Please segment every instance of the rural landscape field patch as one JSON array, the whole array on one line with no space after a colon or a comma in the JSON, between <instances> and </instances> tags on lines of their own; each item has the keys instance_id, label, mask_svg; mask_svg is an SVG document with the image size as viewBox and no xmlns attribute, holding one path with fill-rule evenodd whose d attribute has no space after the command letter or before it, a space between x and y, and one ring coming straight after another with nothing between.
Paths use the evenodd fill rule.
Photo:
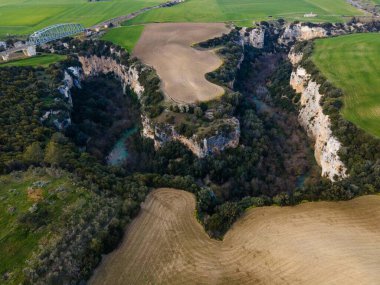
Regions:
<instances>
[{"instance_id":1,"label":"rural landscape field patch","mask_svg":"<svg viewBox=\"0 0 380 285\"><path fill-rule=\"evenodd\" d=\"M35 0L26 1L20 0L0 0L0 38L10 34L25 35L42 28L53 24L64 23L79 23L88 27L108 19L134 12L142 8L156 5L165 2L165 0L124 0L98 1L90 2L86 0L65 0L61 1Z\"/></svg>"},{"instance_id":2,"label":"rural landscape field patch","mask_svg":"<svg viewBox=\"0 0 380 285\"><path fill-rule=\"evenodd\" d=\"M102 38L102 40L110 41L117 45L118 45L124 48L130 52L132 52L142 33L144 29L144 25L138 25L134 26L119 27L109 30Z\"/></svg>"},{"instance_id":3,"label":"rural landscape field patch","mask_svg":"<svg viewBox=\"0 0 380 285\"><path fill-rule=\"evenodd\" d=\"M380 67L378 63L380 62L380 35L376 33L369 34L357 34L327 39L317 40L313 59L316 65L329 80L344 91L344 103L343 116L347 119L366 131L380 138Z\"/></svg>"},{"instance_id":4,"label":"rural landscape field patch","mask_svg":"<svg viewBox=\"0 0 380 285\"><path fill-rule=\"evenodd\" d=\"M259 0L187 0L186 2L169 9L158 9L141 15L130 21L130 23L169 22L181 22L185 21L194 22L215 22L232 21L239 25L252 25L252 21L265 20L269 20L272 18L284 18L290 20L298 20L305 21L304 14L312 12L318 14L318 17L312 19L312 21L343 21L345 17L349 17L355 15L362 15L362 12L349 5L346 1L342 0L331 1L327 0L317 0L313 1L303 0L269 0L265 1Z\"/></svg>"},{"instance_id":5,"label":"rural landscape field patch","mask_svg":"<svg viewBox=\"0 0 380 285\"><path fill-rule=\"evenodd\" d=\"M221 35L230 31L224 24L212 23L207 24L199 23L167 23L163 24L151 24L146 26L142 35L134 50L134 55L140 59L146 64L154 67L162 81L162 89L167 96L174 101L180 103L192 103L202 101L207 101L216 98L224 93L223 88L212 83L206 80L205 74L216 69L222 64L222 60L212 50L199 50L192 47L192 45Z\"/></svg>"},{"instance_id":6,"label":"rural landscape field patch","mask_svg":"<svg viewBox=\"0 0 380 285\"><path fill-rule=\"evenodd\" d=\"M371 196L363 197L347 202L326 202L308 203L289 208L271 207L251 209L235 224L222 241L211 240L194 217L195 200L192 194L183 191L170 189L160 189L149 195L138 218L128 227L124 241L118 249L105 258L93 277L89 284L253 284L376 284L380 277L378 266L380 262L380 196Z\"/></svg>"}]
</instances>

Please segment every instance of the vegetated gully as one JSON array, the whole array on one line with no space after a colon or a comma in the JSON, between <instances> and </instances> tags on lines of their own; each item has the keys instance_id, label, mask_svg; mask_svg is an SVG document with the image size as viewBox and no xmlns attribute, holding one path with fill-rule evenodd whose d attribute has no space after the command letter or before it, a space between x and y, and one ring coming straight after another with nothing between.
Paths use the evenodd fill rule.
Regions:
<instances>
[{"instance_id":1,"label":"vegetated gully","mask_svg":"<svg viewBox=\"0 0 380 285\"><path fill-rule=\"evenodd\" d=\"M237 75L234 86L234 89L242 94L247 101L251 103L254 107L258 116L262 120L276 125L284 134L280 140L287 137L288 141L275 144L281 147L287 155L285 155L284 167L294 167L287 173L293 173L295 181L295 187L302 188L307 178L318 177L320 174L320 169L315 160L313 152L313 145L306 133L299 123L298 118L298 111L293 102L288 98L283 97L275 99L274 97L283 95L273 93L271 89L272 81L280 81L281 88L287 90L288 84L291 73L291 66L286 52L280 51L263 52L246 45L245 52L245 56ZM307 169L306 173L300 173L294 165L298 165L302 168ZM281 104L281 100L287 101L287 104ZM286 109L285 105L293 107ZM286 79L281 81L281 78Z\"/></svg>"},{"instance_id":2,"label":"vegetated gully","mask_svg":"<svg viewBox=\"0 0 380 285\"><path fill-rule=\"evenodd\" d=\"M283 107L278 101L274 99L275 94L271 94L270 87L272 80L279 80L272 77L279 77L275 73L282 72L287 73L280 76L286 79L279 84L288 85L291 71L286 52L281 51L263 52L246 46L244 60L241 65L234 85L234 89L242 94L246 103L255 110L260 119L270 125L275 125L281 132L280 136L273 135L273 147L278 149L275 153L282 153L283 167L287 169L287 174L293 176L288 178L296 188L302 188L307 177L312 176L319 176L320 171L315 161L313 154L312 146L306 134L303 129L299 124L297 116L297 109L289 110ZM114 145L107 159L109 164L114 165L122 164L126 160L127 152L126 139L137 130L129 128L124 130ZM268 160L278 159L275 157L269 157ZM282 68L280 72L278 69L285 66L289 68Z\"/></svg>"}]
</instances>

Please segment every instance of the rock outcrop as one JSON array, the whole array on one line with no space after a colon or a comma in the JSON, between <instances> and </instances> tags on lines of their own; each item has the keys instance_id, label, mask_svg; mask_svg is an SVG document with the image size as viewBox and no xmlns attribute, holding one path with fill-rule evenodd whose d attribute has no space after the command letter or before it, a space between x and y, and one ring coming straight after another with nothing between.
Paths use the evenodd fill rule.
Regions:
<instances>
[{"instance_id":1,"label":"rock outcrop","mask_svg":"<svg viewBox=\"0 0 380 285\"><path fill-rule=\"evenodd\" d=\"M295 52L294 45L291 49L289 55L288 53L288 57L293 66L297 65L301 61L304 55L302 52Z\"/></svg>"},{"instance_id":2,"label":"rock outcrop","mask_svg":"<svg viewBox=\"0 0 380 285\"><path fill-rule=\"evenodd\" d=\"M322 107L320 103L323 96L319 91L320 85L310 79L311 77L304 68L299 67L291 74L290 84L296 92L301 93L301 109L299 115L300 124L304 127L308 134L315 142L315 157L322 170L322 175L327 177L332 181L343 178L347 176L346 172L347 170L344 164L339 157L338 153L341 146L340 142L333 135L331 129L331 123L329 117L323 113Z\"/></svg>"},{"instance_id":3,"label":"rock outcrop","mask_svg":"<svg viewBox=\"0 0 380 285\"><path fill-rule=\"evenodd\" d=\"M189 138L179 134L175 129L175 126L167 123L163 124L156 124L145 116L142 116L143 131L143 135L154 140L156 149L160 148L161 146L170 141L179 141L194 153L198 157L202 158L210 154L217 153L229 148L235 148L238 146L240 137L240 124L238 119L234 118L219 120L224 126L228 126L231 130L227 133L221 132L216 130L205 137L201 138L195 135ZM213 123L219 123L218 121Z\"/></svg>"},{"instance_id":4,"label":"rock outcrop","mask_svg":"<svg viewBox=\"0 0 380 285\"><path fill-rule=\"evenodd\" d=\"M265 31L263 28L259 27L257 28L252 28L254 29L246 28L242 28L240 32L244 43L252 46L253 47L260 49L264 48L265 38Z\"/></svg>"},{"instance_id":5,"label":"rock outcrop","mask_svg":"<svg viewBox=\"0 0 380 285\"><path fill-rule=\"evenodd\" d=\"M321 38L325 37L328 35L328 31L322 27L318 26L312 27L299 23L297 24L291 24L286 27L283 33L279 39L279 43L282 44L289 45L289 43L292 43L297 41L312 40L310 39Z\"/></svg>"},{"instance_id":6,"label":"rock outcrop","mask_svg":"<svg viewBox=\"0 0 380 285\"><path fill-rule=\"evenodd\" d=\"M58 86L58 92L64 97L62 98L58 97L54 99L57 102L61 102L68 107L64 108L61 107L59 110L50 110L45 112L40 119L40 122L54 125L57 130L62 130L66 128L71 125L71 109L73 105L71 91L73 87L81 88L81 81L83 78L83 73L81 68L77 67L68 67L64 72L64 77L62 81L62 85Z\"/></svg>"},{"instance_id":7,"label":"rock outcrop","mask_svg":"<svg viewBox=\"0 0 380 285\"><path fill-rule=\"evenodd\" d=\"M139 71L135 65L128 67L124 65L120 64L114 59L110 57L99 57L95 55L89 57L79 56L78 58L82 66L83 71L86 76L97 76L101 74L105 74L112 73L119 79L120 79L123 85L123 88L130 87L139 97L144 91L144 87L140 84L139 79Z\"/></svg>"}]
</instances>

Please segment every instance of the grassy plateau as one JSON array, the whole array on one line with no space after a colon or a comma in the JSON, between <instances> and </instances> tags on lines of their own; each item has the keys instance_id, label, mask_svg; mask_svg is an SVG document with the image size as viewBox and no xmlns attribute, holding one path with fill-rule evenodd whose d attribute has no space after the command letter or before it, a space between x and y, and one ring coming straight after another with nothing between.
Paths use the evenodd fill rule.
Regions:
<instances>
[{"instance_id":1,"label":"grassy plateau","mask_svg":"<svg viewBox=\"0 0 380 285\"><path fill-rule=\"evenodd\" d=\"M261 20L266 19L270 16L277 18L281 17L291 20L304 20L303 15L308 12L318 13L318 17L310 20L317 21L342 21L344 16L362 15L362 13L348 4L343 0L332 1L328 0L290 0L286 1L277 0L186 0L186 2L170 8L157 9L146 13L139 16L128 23L167 22L211 22L234 21L243 25L250 25L253 20ZM38 0L0 0L0 38L9 34L26 35L36 30L53 24L74 22L90 26L108 19L136 11L144 7L153 6L166 0L119 0L92 2L85 0L62 0L58 1Z\"/></svg>"},{"instance_id":2,"label":"grassy plateau","mask_svg":"<svg viewBox=\"0 0 380 285\"><path fill-rule=\"evenodd\" d=\"M46 67L53 63L63 60L67 57L66 56L55 54L45 54L34 57L19 59L16 60L3 63L0 63L0 68L3 67L16 66L20 67L21 66L29 66L38 67L36 66Z\"/></svg>"},{"instance_id":3,"label":"grassy plateau","mask_svg":"<svg viewBox=\"0 0 380 285\"><path fill-rule=\"evenodd\" d=\"M110 41L125 48L126 49L130 52L132 52L144 29L144 25L137 25L135 26L128 26L115 28L108 31L102 38L104 40Z\"/></svg>"},{"instance_id":4,"label":"grassy plateau","mask_svg":"<svg viewBox=\"0 0 380 285\"><path fill-rule=\"evenodd\" d=\"M308 0L265 0L188 0L184 3L170 8L152 10L137 17L127 23L167 22L215 22L232 21L242 25L251 25L253 20L268 20L270 15L274 18L284 18L289 20L316 21L330 21L334 22L343 20L343 16L361 15L362 13L347 3L343 0L337 0L333 1L327 0L316 0L312 1ZM304 18L303 15L310 12L318 14L317 18Z\"/></svg>"},{"instance_id":5,"label":"grassy plateau","mask_svg":"<svg viewBox=\"0 0 380 285\"><path fill-rule=\"evenodd\" d=\"M160 3L165 2L165 0L119 0L92 2L85 0L62 0L58 1L42 0L0 0L0 38L10 34L26 35L34 31L53 24L62 23L80 23L86 26L90 26L108 19L127 14L149 6L153 6Z\"/></svg>"},{"instance_id":6,"label":"grassy plateau","mask_svg":"<svg viewBox=\"0 0 380 285\"><path fill-rule=\"evenodd\" d=\"M325 76L338 87L342 89L345 95L344 102L344 108L342 113L345 118L371 134L380 137L380 64L380 34L368 33L370 34L358 34L326 39L317 40L313 57L314 62Z\"/></svg>"}]
</instances>

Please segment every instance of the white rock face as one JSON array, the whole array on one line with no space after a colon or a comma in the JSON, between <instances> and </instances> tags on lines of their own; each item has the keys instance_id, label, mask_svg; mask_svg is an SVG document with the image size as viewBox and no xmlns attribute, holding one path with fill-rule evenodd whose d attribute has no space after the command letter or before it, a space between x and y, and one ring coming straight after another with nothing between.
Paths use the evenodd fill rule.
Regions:
<instances>
[{"instance_id":1,"label":"white rock face","mask_svg":"<svg viewBox=\"0 0 380 285\"><path fill-rule=\"evenodd\" d=\"M298 64L302 59L304 54L302 52L296 53L294 50L294 45L291 49L289 55L288 53L288 57L293 66Z\"/></svg>"},{"instance_id":2,"label":"white rock face","mask_svg":"<svg viewBox=\"0 0 380 285\"><path fill-rule=\"evenodd\" d=\"M310 40L312 39L325 37L327 36L327 32L324 28L320 27L314 27L304 26L300 24L291 24L286 27L284 32L280 38L279 39L279 43L288 45L290 42L299 41Z\"/></svg>"},{"instance_id":3,"label":"white rock face","mask_svg":"<svg viewBox=\"0 0 380 285\"><path fill-rule=\"evenodd\" d=\"M202 140L195 135L189 138L188 138L177 133L173 125L167 124L159 126L150 121L146 116L142 116L143 131L143 135L154 140L156 149L158 149L166 143L170 141L179 141L195 154L198 157L203 158L210 154L220 152L228 148L235 148L239 145L240 135L240 123L238 119L234 118L228 119L224 119L224 123L229 125L234 129L228 135L220 134L215 134Z\"/></svg>"},{"instance_id":4,"label":"white rock face","mask_svg":"<svg viewBox=\"0 0 380 285\"><path fill-rule=\"evenodd\" d=\"M322 96L319 92L320 85L310 79L310 76L303 67L298 67L297 70L292 73L290 83L293 88L299 93L301 93L301 104L302 108L299 115L299 120L301 124L306 130L309 136L315 140L315 157L322 170L322 175L328 177L331 181L335 181L335 177L342 178L347 177L345 164L339 159L338 152L341 146L340 142L333 135L331 129L331 123L329 117L323 113L323 110L320 104Z\"/></svg>"},{"instance_id":5,"label":"white rock face","mask_svg":"<svg viewBox=\"0 0 380 285\"><path fill-rule=\"evenodd\" d=\"M265 39L265 30L264 30L261 28L255 28L248 32L247 32L247 28L242 28L241 32L240 32L243 39L245 43L250 45L256 48L261 49L264 47ZM246 34L248 33L248 37Z\"/></svg>"},{"instance_id":6,"label":"white rock face","mask_svg":"<svg viewBox=\"0 0 380 285\"><path fill-rule=\"evenodd\" d=\"M83 71L86 76L96 76L100 74L104 74L113 73L121 80L124 85L130 86L133 91L140 97L144 90L144 87L140 84L139 80L139 75L138 71L135 66L127 67L121 64L118 64L115 60L110 57L97 57L99 56L84 57L80 56L79 60L82 66Z\"/></svg>"}]
</instances>

